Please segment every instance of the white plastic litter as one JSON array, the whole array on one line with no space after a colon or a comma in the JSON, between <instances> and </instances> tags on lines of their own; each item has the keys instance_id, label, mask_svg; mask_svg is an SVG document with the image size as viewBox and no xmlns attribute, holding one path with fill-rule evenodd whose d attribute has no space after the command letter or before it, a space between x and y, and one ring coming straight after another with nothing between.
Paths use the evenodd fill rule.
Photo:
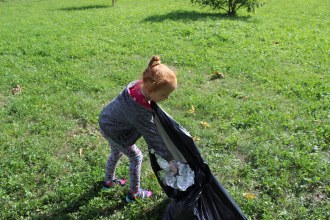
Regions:
<instances>
[{"instance_id":1,"label":"white plastic litter","mask_svg":"<svg viewBox=\"0 0 330 220\"><path fill-rule=\"evenodd\" d=\"M190 167L189 165L175 160L175 164L179 172L175 173L170 169L170 165L166 160L159 156L159 155L155 154L157 162L161 168L162 169L159 173L160 178L164 183L165 184L175 189L177 189L181 191L184 191L189 187L194 184L194 180L195 176L194 172Z\"/></svg>"}]
</instances>

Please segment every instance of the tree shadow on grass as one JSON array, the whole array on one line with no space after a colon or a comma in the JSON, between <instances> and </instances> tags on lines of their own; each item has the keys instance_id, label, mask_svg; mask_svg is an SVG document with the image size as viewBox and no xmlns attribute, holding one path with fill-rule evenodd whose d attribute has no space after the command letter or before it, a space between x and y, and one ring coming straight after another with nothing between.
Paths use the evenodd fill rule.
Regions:
<instances>
[{"instance_id":1,"label":"tree shadow on grass","mask_svg":"<svg viewBox=\"0 0 330 220\"><path fill-rule=\"evenodd\" d=\"M99 9L109 8L111 6L105 5L89 5L87 6L71 7L61 8L58 10L69 11L75 11L84 10Z\"/></svg>"},{"instance_id":2,"label":"tree shadow on grass","mask_svg":"<svg viewBox=\"0 0 330 220\"><path fill-rule=\"evenodd\" d=\"M221 13L202 12L192 11L178 10L162 15L157 15L149 16L142 21L147 22L162 22L166 20L183 21L194 21L206 19L220 19L237 20L248 21L251 16L228 16L227 14Z\"/></svg>"},{"instance_id":3,"label":"tree shadow on grass","mask_svg":"<svg viewBox=\"0 0 330 220\"><path fill-rule=\"evenodd\" d=\"M76 200L70 203L65 207L52 211L52 213L36 216L31 219L35 219L39 220L44 219L55 220L62 219L70 219L70 214L77 212L82 207L83 207L89 203L94 197L98 196L100 192L102 189L102 181L98 181L87 191L79 196ZM83 219L88 219L92 218L96 216L107 216L111 215L117 210L123 209L126 204L127 204L126 201L122 200L123 201L118 202L115 207L109 207L108 209L104 209L98 208L90 210L86 213L83 213L81 217Z\"/></svg>"}]
</instances>

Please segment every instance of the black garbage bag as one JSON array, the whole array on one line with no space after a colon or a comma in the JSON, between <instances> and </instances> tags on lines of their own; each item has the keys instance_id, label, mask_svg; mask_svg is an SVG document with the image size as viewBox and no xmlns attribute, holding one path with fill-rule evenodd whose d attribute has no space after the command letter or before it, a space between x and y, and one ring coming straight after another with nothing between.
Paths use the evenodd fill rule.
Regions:
<instances>
[{"instance_id":1,"label":"black garbage bag","mask_svg":"<svg viewBox=\"0 0 330 220\"><path fill-rule=\"evenodd\" d=\"M163 217L164 220L180 220L184 219L211 220L245 220L247 219L239 207L227 191L212 174L209 167L203 159L194 141L188 132L156 104L152 101L151 105L155 113L155 121L157 128L169 151L175 159L189 165L194 172L194 183L185 190L176 189L165 184L160 174L162 169L157 161L157 156L150 150L150 157L151 165L160 185L167 196L173 199L167 207Z\"/></svg>"}]
</instances>

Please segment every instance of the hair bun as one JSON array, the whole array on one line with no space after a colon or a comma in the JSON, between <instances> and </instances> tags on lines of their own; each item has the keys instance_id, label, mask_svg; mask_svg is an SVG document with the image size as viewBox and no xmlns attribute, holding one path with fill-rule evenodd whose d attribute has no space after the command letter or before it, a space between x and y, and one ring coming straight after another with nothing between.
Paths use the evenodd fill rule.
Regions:
<instances>
[{"instance_id":1,"label":"hair bun","mask_svg":"<svg viewBox=\"0 0 330 220\"><path fill-rule=\"evenodd\" d=\"M153 56L149 62L149 65L148 66L150 67L158 65L161 63L160 56Z\"/></svg>"}]
</instances>

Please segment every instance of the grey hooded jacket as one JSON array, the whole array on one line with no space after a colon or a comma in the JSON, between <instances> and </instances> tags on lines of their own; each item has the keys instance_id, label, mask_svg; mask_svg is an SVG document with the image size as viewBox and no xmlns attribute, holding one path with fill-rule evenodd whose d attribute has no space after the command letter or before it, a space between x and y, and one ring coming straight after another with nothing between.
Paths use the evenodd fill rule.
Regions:
<instances>
[{"instance_id":1,"label":"grey hooded jacket","mask_svg":"<svg viewBox=\"0 0 330 220\"><path fill-rule=\"evenodd\" d=\"M133 145L142 136L145 140L148 146L149 150L154 150L159 155L168 161L172 160L171 156L168 151L158 131L154 121L155 116L153 110L145 108L133 99L128 92L128 89L134 85L137 81L132 82L113 100L103 109L99 117L99 124L102 131L106 137L117 143L127 147Z\"/></svg>"}]
</instances>

